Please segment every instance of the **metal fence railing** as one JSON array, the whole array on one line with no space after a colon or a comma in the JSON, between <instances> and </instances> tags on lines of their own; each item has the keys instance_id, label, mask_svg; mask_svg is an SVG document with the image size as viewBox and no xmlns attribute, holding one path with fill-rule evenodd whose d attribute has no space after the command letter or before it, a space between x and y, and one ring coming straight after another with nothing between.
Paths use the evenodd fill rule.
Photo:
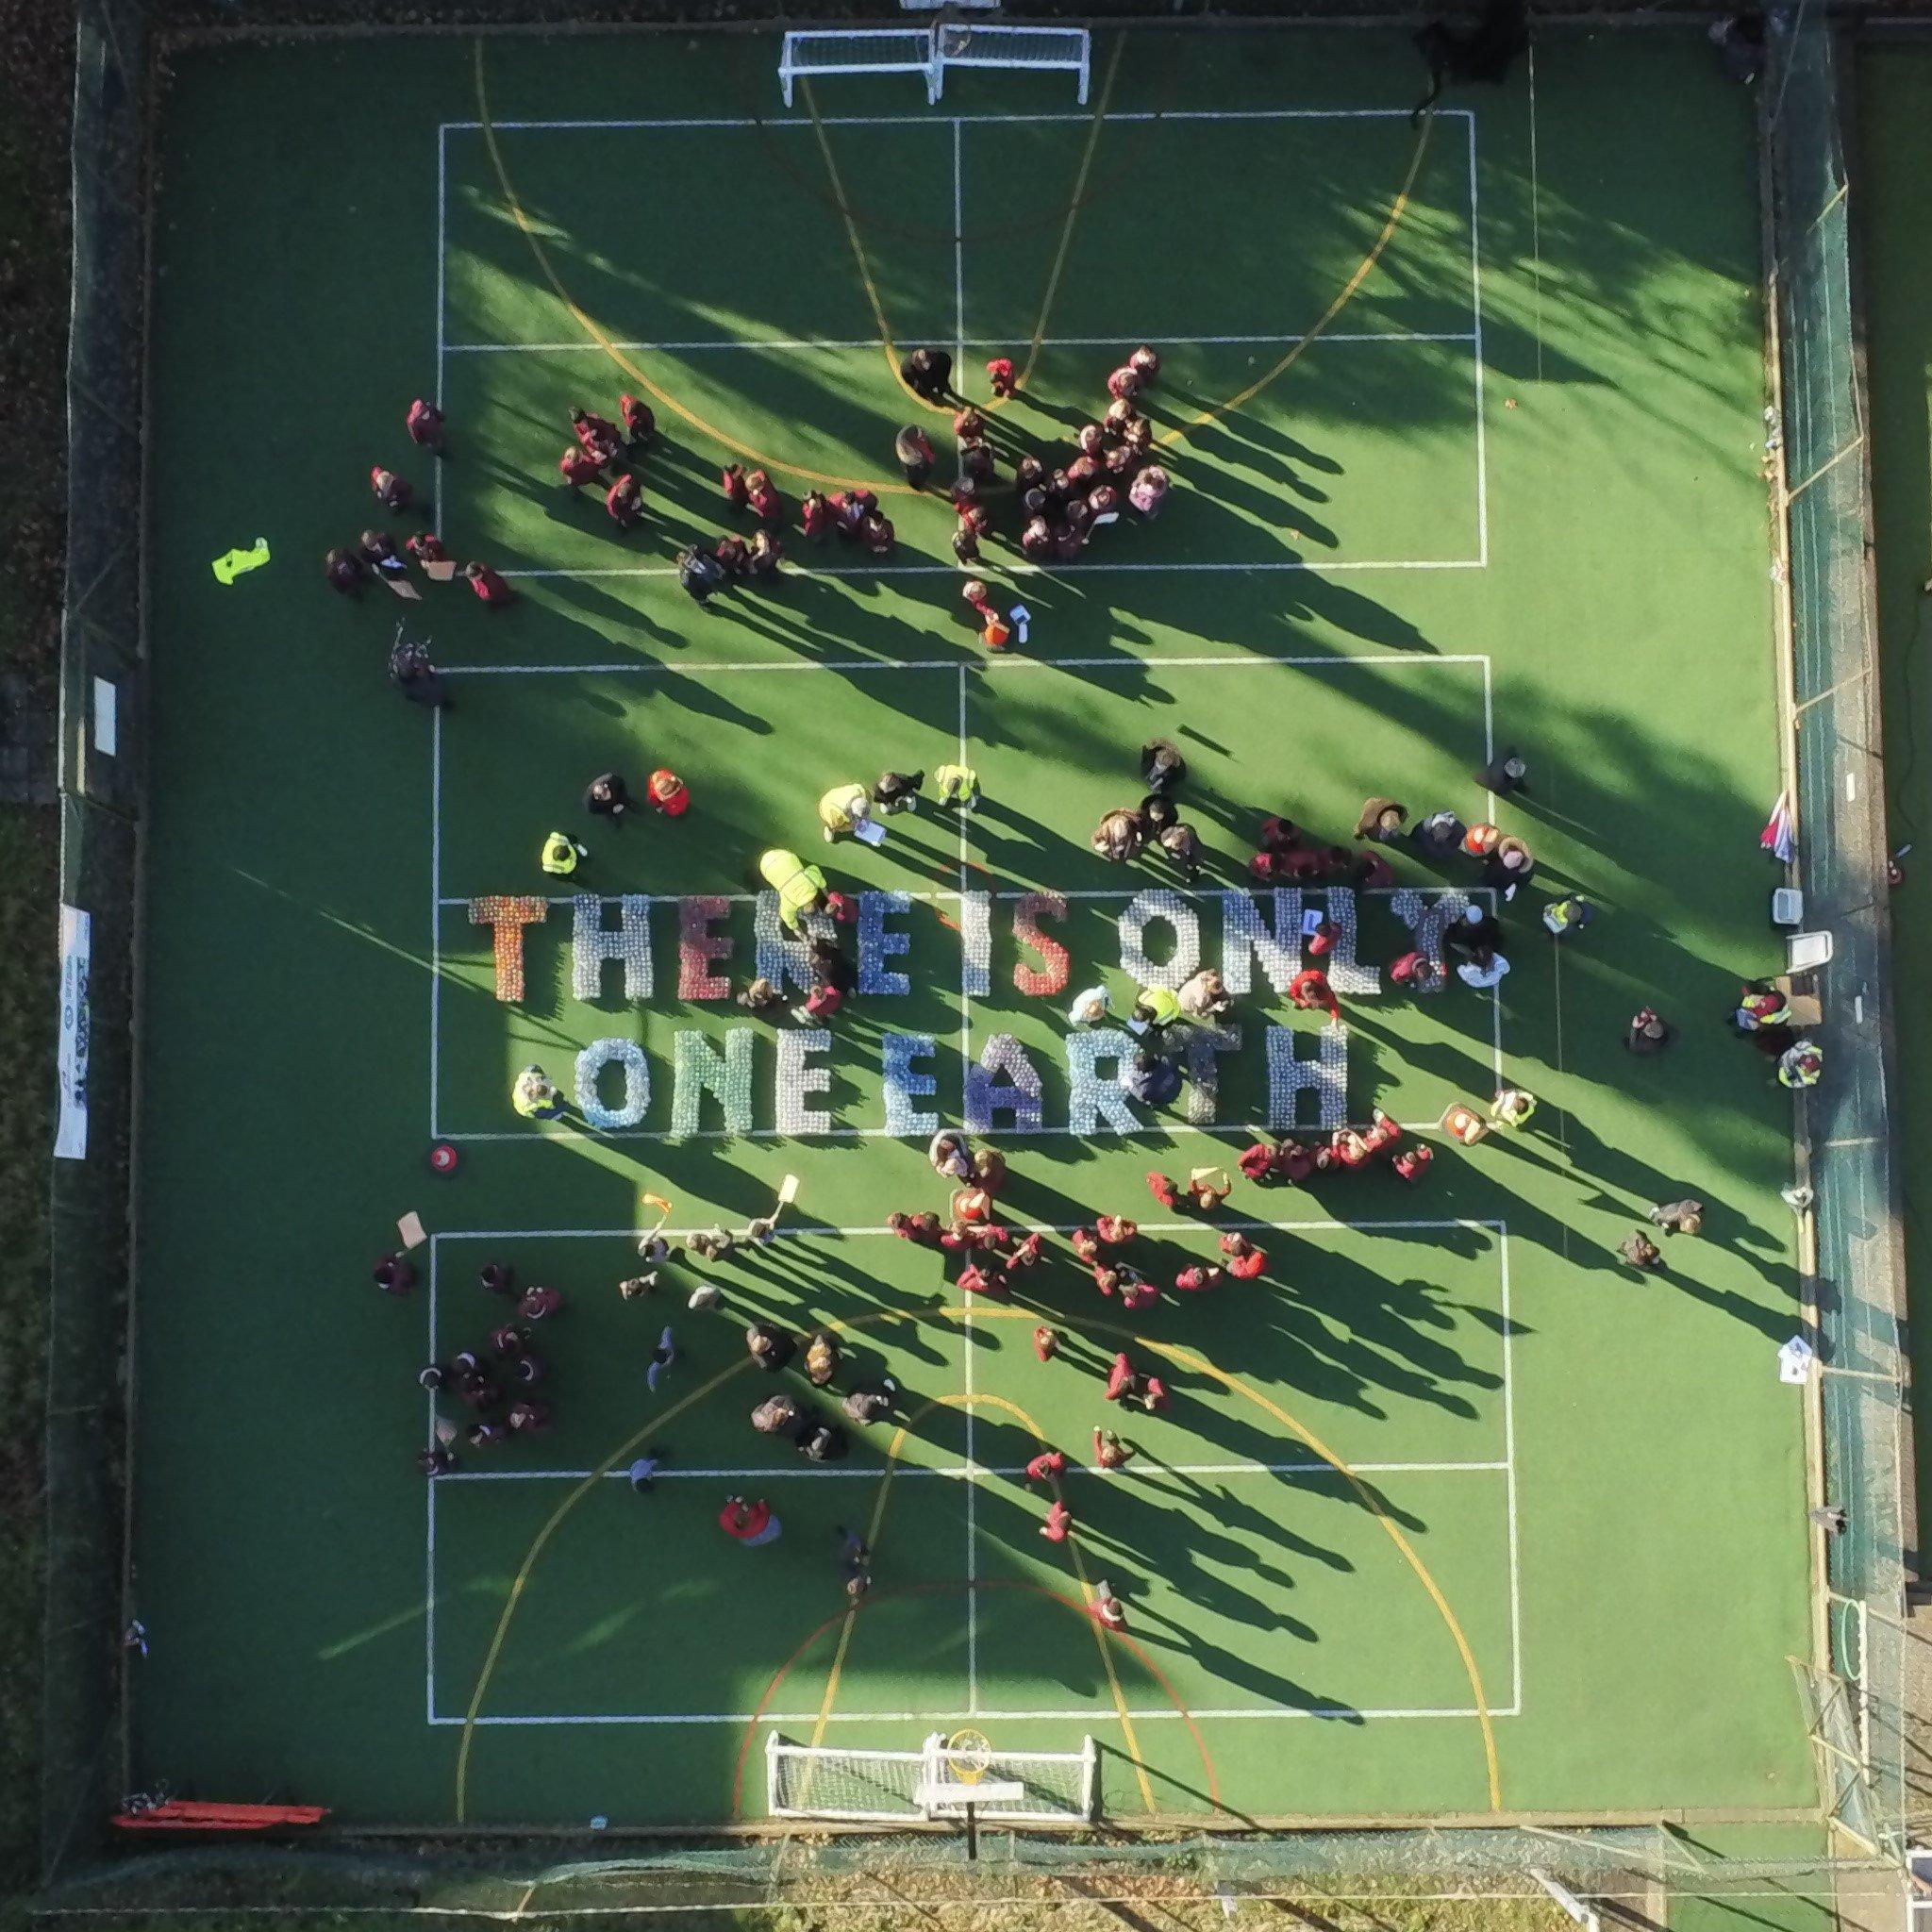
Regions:
<instances>
[{"instance_id":1,"label":"metal fence railing","mask_svg":"<svg viewBox=\"0 0 1932 1932\"><path fill-rule=\"evenodd\" d=\"M1850 51L1820 4L1779 8L1769 18L1765 108L1773 257L1771 275L1778 345L1798 854L1792 874L1805 892L1807 926L1832 934L1834 955L1820 975L1828 1074L1803 1101L1799 1140L1810 1174L1825 1499L1844 1511L1844 1530L1828 1540L1827 1655L1831 1671L1857 1690L1862 1777L1832 1812L1847 1832L1889 1855L1902 1854L1906 1818L1904 1606L1907 1556L1912 1544L1902 1224L1889 1108L1894 1066L1878 648L1870 562L1871 502L1848 155Z\"/></svg>"},{"instance_id":2,"label":"metal fence railing","mask_svg":"<svg viewBox=\"0 0 1932 1932\"><path fill-rule=\"evenodd\" d=\"M151 42L180 18L199 33L424 17L416 0L345 8L303 0L241 0L219 16L169 0L80 0L75 127L74 308L70 412L72 509L59 721L63 901L92 917L86 1156L57 1163L49 1395L44 1871L50 1899L88 1908L250 1902L324 1907L419 1906L495 1913L778 1905L804 1892L902 1902L923 1874L948 1874L939 1903L958 1903L958 1850L942 1836L761 1840L581 1858L521 1841L338 1840L309 1848L116 1858L105 1824L125 1781L118 1688L124 1472L115 1454L132 1317L127 1146L134 1097L143 678L140 534L146 211ZM1837 1809L1868 1851L1841 1833L1836 1859L1720 1859L1660 1824L1303 1831L1097 1842L990 1833L975 1895L1011 1900L1077 1884L1092 1898L1132 1898L1142 1878L1261 1897L1302 1881L1348 1890L1435 1885L1527 1897L1537 1870L1596 1896L1654 1885L1691 1895L1814 1895L1849 1872L1894 1865L1907 1822L1904 1582L1911 1532L1907 1505L1902 1257L1888 1124L1890 1007L1875 637L1865 564L1868 506L1844 146L1841 55L1821 10L1798 7L1773 15L1763 100L1774 257L1769 289L1780 347L1799 870L1812 924L1833 932L1836 955L1824 974L1830 1077L1803 1110L1812 1185L1826 1491L1848 1520L1830 1550L1830 1653L1817 1696L1840 1766L1851 1757L1858 1799ZM541 0L477 0L440 19L541 19L560 10ZM696 0L649 0L659 18L701 16ZM797 17L836 18L848 9L803 0ZM1336 0L1351 15L1378 11L1380 0ZM108 705L116 721L111 751L99 725Z\"/></svg>"},{"instance_id":3,"label":"metal fence railing","mask_svg":"<svg viewBox=\"0 0 1932 1932\"><path fill-rule=\"evenodd\" d=\"M46 1434L47 1519L42 1863L51 1879L97 1841L122 1780L117 1676L123 1512L123 1359L128 1341L129 1139L134 1074L138 813L142 791L142 447L145 220L144 20L129 0L80 0L73 124L73 269L68 400L68 541L59 682L58 773L64 951L62 1035L63 1125L51 1183L52 1255Z\"/></svg>"}]
</instances>

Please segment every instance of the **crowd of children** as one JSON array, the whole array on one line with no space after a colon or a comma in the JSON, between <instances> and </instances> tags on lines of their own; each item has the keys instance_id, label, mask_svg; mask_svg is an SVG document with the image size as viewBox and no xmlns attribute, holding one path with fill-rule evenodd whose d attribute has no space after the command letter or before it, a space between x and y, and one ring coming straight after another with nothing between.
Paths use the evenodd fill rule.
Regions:
<instances>
[{"instance_id":1,"label":"crowd of children","mask_svg":"<svg viewBox=\"0 0 1932 1932\"><path fill-rule=\"evenodd\" d=\"M399 547L388 529L374 527L363 530L355 543L331 547L325 556L325 581L341 594L358 597L371 581L383 581L406 598L419 598L408 566L413 562L425 580L437 583L460 579L487 608L502 608L514 601L514 593L500 573L481 561L470 561L459 572L438 535L427 527L415 532ZM404 425L410 441L440 461L448 456L447 427L441 409L424 398L411 401ZM414 487L401 475L378 464L369 471L370 490L379 508L397 517L415 505Z\"/></svg>"},{"instance_id":2,"label":"crowd of children","mask_svg":"<svg viewBox=\"0 0 1932 1932\"><path fill-rule=\"evenodd\" d=\"M1450 970L1471 988L1493 988L1509 971L1502 919L1538 866L1525 841L1443 807L1415 818L1398 798L1367 798L1347 841L1329 841L1282 815L1261 819L1246 871L1257 886L1390 890L1396 882L1386 851L1401 842L1429 865L1462 869L1474 897L1435 948L1418 940L1387 964L1388 982L1409 994L1434 993ZM1152 517L1170 488L1138 400L1158 376L1159 358L1143 346L1110 375L1105 415L1077 428L1077 453L1059 467L1027 453L1009 458L1019 551L1036 561L1070 562L1127 507ZM481 1452L552 1425L548 1368L533 1336L563 1305L556 1288L519 1285L509 1264L492 1261L480 1271L480 1287L515 1306L484 1341L424 1366L417 1381L437 1399L433 1438L417 1460L431 1478L452 1472L458 1444ZM1003 1300L1032 1290L1045 1313L1062 1251L1049 1230L1015 1228L998 1210L1008 1165L997 1149L943 1128L927 1149L931 1167L949 1188L944 1208L893 1212L886 1225L902 1240L935 1251L964 1296ZM798 1366L810 1391L836 1395L837 1414L787 1389L763 1396L750 1410L751 1427L821 1464L848 1455L851 1429L887 1422L901 1407L895 1380L853 1378L848 1346L830 1325L799 1333L759 1317L743 1329L750 1359L768 1375ZM1217 1230L1214 1258L1164 1266L1129 1215L1108 1211L1068 1232L1064 1250L1101 1298L1127 1313L1261 1277L1270 1260L1242 1222ZM1220 1026L1235 1004L1219 973L1205 967L1177 987L1140 987L1128 1022L1141 1042L1118 1075L1124 1091L1149 1107L1173 1103L1193 1073L1195 1034ZM1258 1187L1304 1186L1385 1162L1406 1184L1427 1178L1436 1151L1378 1108L1368 1127L1251 1141L1234 1159L1241 1179ZM781 924L805 944L813 988L795 1014L815 1024L836 1014L859 983L841 938L858 906L792 851L774 847L758 859L758 879L776 895ZM1106 811L1089 841L1111 864L1158 857L1190 881L1203 869L1203 840L1181 814L1189 764L1172 740L1154 738L1140 750L1141 799ZM768 473L731 462L720 475L727 510L749 526L678 554L679 581L700 604L735 580L774 576L782 561L787 506ZM620 531L642 515L641 460L657 427L648 405L625 393L616 421L575 408L558 470L568 490L597 489ZM968 404L954 415L956 557L970 565L995 524L991 498L1003 483L988 414ZM1784 1086L1807 1088L1823 1076L1823 1054L1798 1032L1789 991L1759 982L1742 990L1730 1024L1773 1058ZM418 531L399 549L385 529L327 553L328 582L351 595L374 576L453 579L458 572L432 531ZM873 836L878 820L917 807L928 774L884 770L874 783L840 783L817 803L824 841ZM874 491L857 488L804 495L798 520L808 541L841 541L883 558L897 539ZM1178 1179L1154 1170L1145 1184L1160 1210L1214 1224L1237 1185L1226 1170L1205 1166ZM1341 1003L1323 963L1339 940L1330 919L1311 911L1301 935L1307 960L1285 991L1291 1006L1341 1021ZM1492 1130L1522 1130L1537 1108L1532 1093L1505 1087L1484 1108L1457 1101L1439 1124L1453 1143L1471 1147ZM1124 1348L1096 1370L1101 1402L1155 1415L1171 1407L1169 1386ZM1699 1235L1704 1205L1688 1198L1657 1206L1617 1250L1628 1266L1649 1272L1664 1263L1657 1235ZM708 1274L776 1235L771 1220L684 1236L683 1260ZM1060 1542L1074 1529L1063 1451L1045 1446L1026 1465L1024 1479L1052 1491L1040 1535ZM776 1541L783 1527L766 1501L726 1497L720 1528L749 1547ZM448 703L424 648L398 640L391 674L408 697ZM570 1110L557 1086L534 1064L518 1074L510 1096L519 1114L546 1121ZM901 367L908 388L932 403L952 402L950 357L919 349ZM908 425L893 448L909 489L926 489L938 461L929 435ZM592 778L583 802L591 817L618 824L633 806L622 773ZM977 774L950 762L930 774L941 805L970 812L981 799ZM836 1531L843 1587L855 1598L870 1587L873 1555L859 1536ZM1590 925L1593 907L1572 894L1541 907L1543 927L1560 943ZM1665 1051L1674 1029L1648 1006L1630 1018L1624 1044L1638 1056ZM409 440L439 460L448 454L441 413L419 398L406 419ZM1504 797L1527 789L1527 764L1512 747L1478 774L1485 794ZM650 1295L673 1243L655 1232L639 1244L648 1271L617 1284L625 1301ZM571 833L551 831L541 852L546 873L575 874L591 849ZM645 802L674 818L691 802L682 779L663 768L650 774ZM1108 1474L1129 1463L1136 1447L1094 1420L1092 1468ZM970 579L964 595L995 649L1011 634L984 584ZM407 479L376 466L369 487L383 510L400 517L415 500ZM373 1271L385 1293L408 1294L416 1275L407 1253L393 1253ZM1073 1361L1061 1327L1043 1318L1031 1332L1039 1362ZM473 561L460 575L486 606L512 596L498 573ZM1093 1026L1111 1011L1108 990L1095 986L1072 1001L1070 1024ZM630 1464L632 1488L648 1494L670 1452L660 1444ZM677 1357L667 1324L643 1369L653 1391ZM780 991L759 977L736 994L754 1012L783 1006ZM1112 1629L1125 1624L1121 1600L1102 1582L1093 1612ZM1010 361L987 365L996 400L1014 393ZM690 1294L692 1309L719 1307L724 1291L708 1279ZM453 1400L468 1422L441 1413Z\"/></svg>"},{"instance_id":3,"label":"crowd of children","mask_svg":"<svg viewBox=\"0 0 1932 1932\"><path fill-rule=\"evenodd\" d=\"M1003 480L987 413L963 402L952 424L958 471L950 491L957 518L952 548L962 566L979 561L981 541L995 530L994 500L1008 489L1018 507L1008 532L1028 560L1070 563L1128 507L1143 519L1158 515L1172 484L1167 472L1154 460L1155 431L1138 401L1157 380L1160 357L1143 344L1108 375L1107 408L1076 430L1074 452L1062 461L1032 453L1008 454L1011 478ZM752 526L678 550L675 565L681 587L701 606L734 582L774 578L783 559L787 506L767 470L732 461L720 471L721 489L729 513ZM655 413L644 400L626 391L619 397L617 421L577 406L569 410L570 441L557 461L563 487L574 496L588 489L601 492L607 513L619 533L636 528L644 512L642 458L658 435ZM462 581L491 608L508 606L515 594L499 571L479 560L457 567L436 531L420 528L399 546L388 529L373 527L325 553L325 580L341 594L358 596L371 581L386 581L403 596L417 597L409 564L433 582ZM856 485L829 491L808 491L798 504L799 527L814 544L834 537L879 558L892 554L897 534L874 490ZM922 348L906 357L901 373L913 392L937 406L961 400L951 391L952 358ZM937 463L932 441L923 426L904 426L894 439L894 457L911 490L924 490ZM407 411L404 429L412 443L440 461L450 454L446 422L438 405L417 397ZM369 471L370 490L383 511L399 518L416 506L411 483L378 464ZM1012 363L1002 357L987 364L995 405L1017 392Z\"/></svg>"}]
</instances>

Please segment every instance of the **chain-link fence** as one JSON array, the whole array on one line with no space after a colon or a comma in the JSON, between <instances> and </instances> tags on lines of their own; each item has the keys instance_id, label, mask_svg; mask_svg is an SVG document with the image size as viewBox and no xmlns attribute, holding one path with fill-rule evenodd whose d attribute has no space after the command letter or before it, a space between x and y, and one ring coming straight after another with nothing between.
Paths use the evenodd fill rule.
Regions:
<instances>
[{"instance_id":1,"label":"chain-link fence","mask_svg":"<svg viewBox=\"0 0 1932 1932\"><path fill-rule=\"evenodd\" d=\"M1849 50L1820 4L1778 8L1769 19L1765 116L1782 407L1782 461L1796 778L1797 882L1804 890L1807 926L1832 935L1833 956L1820 974L1828 1077L1805 1096L1800 1138L1812 1191L1825 1500L1844 1512L1843 1531L1827 1539L1829 1668L1853 1688L1860 1775L1848 1790L1827 1765L1833 1814L1847 1833L1887 1854L1902 1851L1907 1815L1905 1581L1915 1532L1911 1517L1902 1226L1888 1101L1894 1070L1877 638L1870 567L1871 507L1859 312L1854 274L1853 184L1846 156L1851 80Z\"/></svg>"},{"instance_id":2,"label":"chain-link fence","mask_svg":"<svg viewBox=\"0 0 1932 1932\"><path fill-rule=\"evenodd\" d=\"M50 1876L96 1841L123 1779L116 1690L124 1487L121 1455L130 1228L128 1135L133 1089L139 810L142 789L142 592L145 20L123 0L85 0L78 12L73 140L73 266L68 414L70 491L58 717L63 926L62 1120L52 1182L52 1274L49 1315L43 1864Z\"/></svg>"},{"instance_id":3,"label":"chain-link fence","mask_svg":"<svg viewBox=\"0 0 1932 1932\"><path fill-rule=\"evenodd\" d=\"M611 1856L606 1843L338 1840L305 1847L116 1856L106 1823L125 1784L119 1697L123 1474L115 1453L129 1348L127 1124L131 1115L142 699L141 544L147 130L154 47L164 30L208 32L381 19L385 0L252 0L231 8L166 0L81 0L75 121L75 286L70 423L73 495L60 720L64 901L92 916L86 1155L57 1163L49 1414L44 1864L50 1905L85 1910L245 1904L493 1913L740 1908L810 1899L880 1904L1274 1897L1298 1886L1353 1897L1408 1896L1432 1887L1534 1899L1541 1872L1591 1896L1826 1897L1845 1876L1893 1868L1909 1815L1904 1590L1907 1523L1902 1264L1887 1117L1890 1009L1875 638L1865 565L1868 508L1843 141L1842 56L1821 11L1799 7L1772 17L1764 104L1780 362L1801 872L1810 924L1834 933L1836 956L1824 975L1831 1073L1804 1122L1814 1189L1826 1489L1848 1521L1831 1548L1830 1669L1817 1694L1858 1784L1831 1859L1721 1859L1662 1825L1550 1830L1516 1826L1139 1838L988 1832L970 1874L947 1833L782 1836ZM472 0L425 24L416 0L397 0L413 25L557 14L547 0ZM703 17L708 0L650 0L610 17ZM1297 12L1413 15L1410 6L1314 1ZM1669 7L1541 8L1655 19ZM848 14L829 3L788 8L794 18Z\"/></svg>"}]
</instances>

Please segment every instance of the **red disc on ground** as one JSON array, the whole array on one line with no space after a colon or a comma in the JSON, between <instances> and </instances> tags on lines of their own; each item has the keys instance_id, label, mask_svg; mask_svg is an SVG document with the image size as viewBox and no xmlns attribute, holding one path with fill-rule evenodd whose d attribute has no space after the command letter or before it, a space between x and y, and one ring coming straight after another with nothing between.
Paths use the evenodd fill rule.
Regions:
<instances>
[{"instance_id":1,"label":"red disc on ground","mask_svg":"<svg viewBox=\"0 0 1932 1932\"><path fill-rule=\"evenodd\" d=\"M459 1157L456 1148L448 1143L438 1143L429 1151L428 1163L432 1172L441 1174L453 1174L458 1166Z\"/></svg>"}]
</instances>

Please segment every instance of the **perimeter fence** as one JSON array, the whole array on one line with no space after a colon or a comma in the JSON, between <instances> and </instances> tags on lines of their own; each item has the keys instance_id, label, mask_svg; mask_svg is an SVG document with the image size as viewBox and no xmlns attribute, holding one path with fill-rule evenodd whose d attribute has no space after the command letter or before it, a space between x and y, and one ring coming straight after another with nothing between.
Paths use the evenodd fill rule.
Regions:
<instances>
[{"instance_id":1,"label":"perimeter fence","mask_svg":"<svg viewBox=\"0 0 1932 1932\"><path fill-rule=\"evenodd\" d=\"M382 0L80 0L74 132L74 303L70 392L72 499L59 730L63 903L89 917L88 974L72 982L84 1149L57 1162L49 1408L43 1903L57 1912L269 1906L525 1914L737 1909L798 1903L1024 1905L1177 1899L1393 1898L1445 1891L1536 1899L1541 1873L1592 1897L1827 1897L1851 1882L1890 1879L1914 1821L1903 1592L1913 1530L1907 1512L1903 1274L1887 1125L1890 1003L1874 629L1865 563L1868 513L1844 140L1844 56L1820 8L1791 8L1772 16L1762 108L1781 370L1801 882L1837 953L1825 974L1832 1078L1804 1121L1814 1191L1826 1490L1848 1520L1830 1550L1830 1678L1852 1692L1834 1731L1840 1773L1822 1783L1840 1828L1829 1855L1789 1861L1720 1858L1668 1824L1126 1835L985 1832L973 1868L948 1833L793 1834L690 1845L610 1839L334 1838L305 1845L136 1854L111 1842L107 1821L126 1790L119 1607L125 1498L117 1452L129 1350L130 1201L126 1142L133 1104L143 697L142 441L149 129L170 35L269 37L291 28L557 24L562 0L479 0L435 10ZM571 25L707 19L725 7L724 3L568 8ZM1296 14L1413 19L1408 4L1310 0ZM1557 5L1541 14L1657 21L1690 8ZM1167 0L1077 9L1077 18L1172 20ZM787 18L850 19L850 6L802 0ZM1279 10L1232 7L1224 20L1276 18Z\"/></svg>"},{"instance_id":2,"label":"perimeter fence","mask_svg":"<svg viewBox=\"0 0 1932 1932\"><path fill-rule=\"evenodd\" d=\"M1863 1849L1901 1858L1921 1805L1910 1770L1918 1755L1907 1689L1914 1643L1905 1620L1907 1568L1916 1565L1901 1207L1889 1106L1895 1073L1878 646L1871 561L1872 524L1863 355L1855 246L1856 186L1846 152L1853 117L1851 44L1820 4L1777 8L1769 18L1763 117L1781 402L1781 505L1787 546L1797 848L1791 874L1805 893L1805 925L1832 936L1832 958L1818 974L1829 1077L1804 1096L1799 1147L1808 1166L1825 1505L1843 1511L1843 1530L1826 1537L1828 1674L1811 1677L1827 1805L1838 1829Z\"/></svg>"}]
</instances>

